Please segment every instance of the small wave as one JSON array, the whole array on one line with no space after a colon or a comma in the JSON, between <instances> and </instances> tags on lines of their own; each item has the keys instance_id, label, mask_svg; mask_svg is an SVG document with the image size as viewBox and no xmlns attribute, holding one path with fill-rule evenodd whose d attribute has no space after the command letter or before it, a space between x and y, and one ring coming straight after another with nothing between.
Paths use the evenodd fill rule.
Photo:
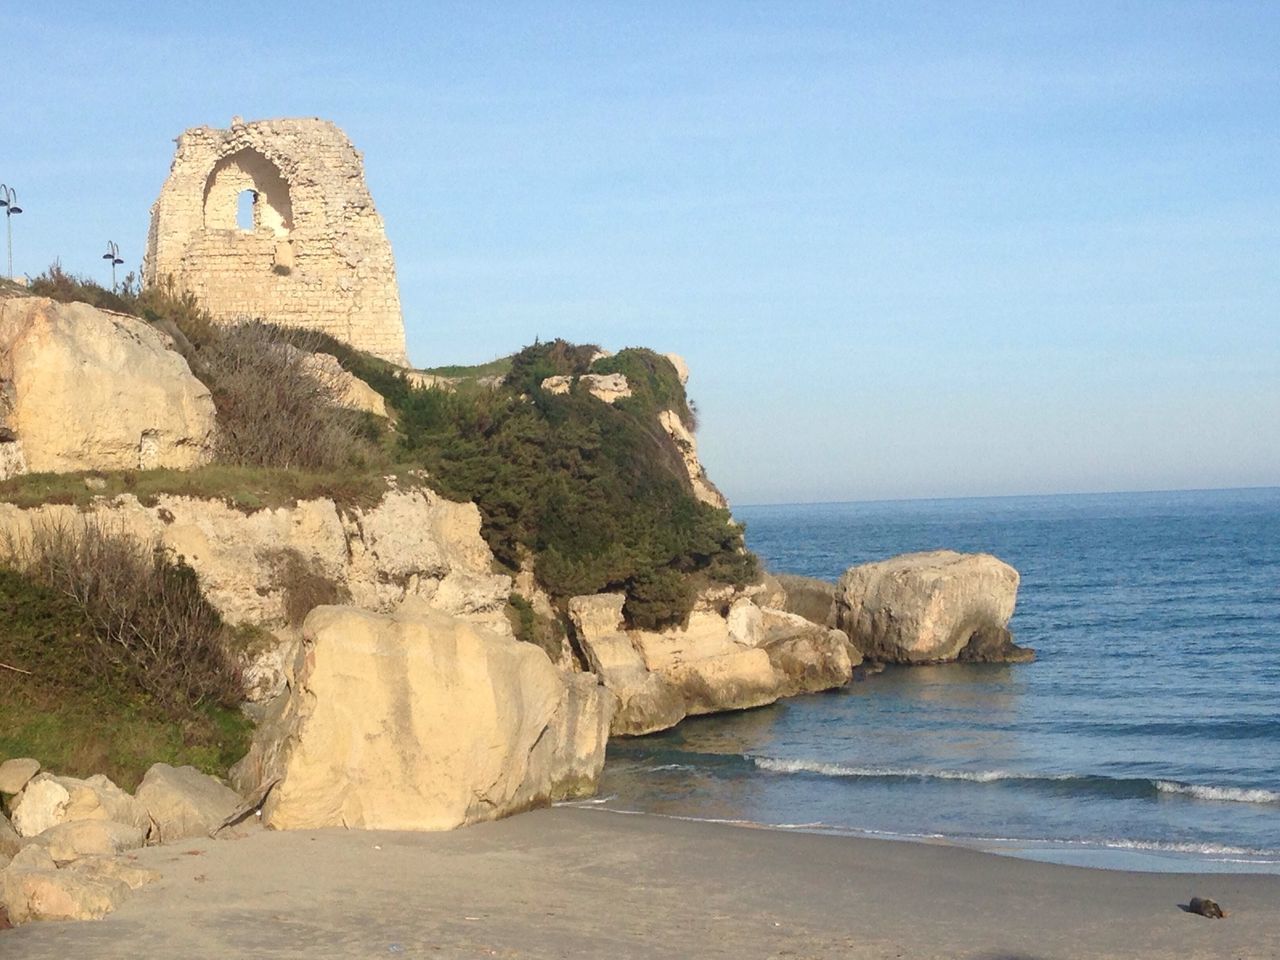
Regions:
<instances>
[{"instance_id":1,"label":"small wave","mask_svg":"<svg viewBox=\"0 0 1280 960\"><path fill-rule=\"evenodd\" d=\"M1206 800L1263 804L1273 804L1280 803L1280 792L1257 788L1245 788L1187 784L1174 781L1156 780L1155 785L1159 792L1186 795L1199 799Z\"/></svg>"},{"instance_id":2,"label":"small wave","mask_svg":"<svg viewBox=\"0 0 1280 960\"><path fill-rule=\"evenodd\" d=\"M552 804L556 807L580 807L599 806L607 804L617 799L617 794L611 794L606 796L596 797L574 800L558 801Z\"/></svg>"},{"instance_id":3,"label":"small wave","mask_svg":"<svg viewBox=\"0 0 1280 960\"><path fill-rule=\"evenodd\" d=\"M975 771L929 770L913 768L878 768L847 766L841 764L800 760L786 760L752 757L755 766L767 771L779 773L806 773L834 777L864 778L961 780L984 783L1006 780L1040 780L1055 781L1081 779L1070 775L1052 775L1030 774L1000 770Z\"/></svg>"},{"instance_id":4,"label":"small wave","mask_svg":"<svg viewBox=\"0 0 1280 960\"><path fill-rule=\"evenodd\" d=\"M667 763L645 768L645 772L687 771L695 770L697 768L689 764L672 763Z\"/></svg>"},{"instance_id":5,"label":"small wave","mask_svg":"<svg viewBox=\"0 0 1280 960\"><path fill-rule=\"evenodd\" d=\"M1197 800L1262 804L1280 804L1280 793L1269 789L1190 784L1176 781L1141 778L1117 778L1098 775L1029 773L1003 770L929 770L917 768L864 767L817 761L751 757L757 768L771 773L816 775L824 777L893 780L962 781L984 784L1005 781L1020 781L1030 785L1041 784L1046 789L1074 789L1119 797L1142 798L1166 794L1186 796Z\"/></svg>"},{"instance_id":6,"label":"small wave","mask_svg":"<svg viewBox=\"0 0 1280 960\"><path fill-rule=\"evenodd\" d=\"M1096 845L1114 849L1190 854L1213 857L1250 856L1272 858L1280 856L1280 850L1241 847L1212 843L1168 842L1122 839L1108 839L1097 841L1071 841L1080 845ZM1274 862L1272 859L1251 862Z\"/></svg>"}]
</instances>

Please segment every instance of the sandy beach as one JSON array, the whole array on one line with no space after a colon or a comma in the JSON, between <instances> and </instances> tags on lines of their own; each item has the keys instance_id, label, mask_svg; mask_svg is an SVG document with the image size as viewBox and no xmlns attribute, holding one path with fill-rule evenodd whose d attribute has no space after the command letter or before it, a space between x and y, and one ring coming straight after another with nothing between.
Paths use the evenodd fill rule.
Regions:
<instances>
[{"instance_id":1,"label":"sandy beach","mask_svg":"<svg viewBox=\"0 0 1280 960\"><path fill-rule=\"evenodd\" d=\"M222 960L229 957L778 958L1091 958L1096 957L1267 958L1280 956L1280 876L1125 873L1039 863L946 846L825 836L560 807L447 833L345 832L257 832L240 840L198 841L140 851L137 861L162 872L164 880L135 894L114 914L99 922L36 923L0 934L0 958L144 957ZM1231 915L1215 922L1178 909L1193 895L1214 897Z\"/></svg>"}]
</instances>

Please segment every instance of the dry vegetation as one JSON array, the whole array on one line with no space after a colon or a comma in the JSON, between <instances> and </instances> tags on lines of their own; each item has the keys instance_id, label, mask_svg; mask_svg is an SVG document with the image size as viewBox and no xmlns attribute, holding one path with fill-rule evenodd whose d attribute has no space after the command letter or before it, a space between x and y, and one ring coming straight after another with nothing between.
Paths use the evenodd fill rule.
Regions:
<instances>
[{"instance_id":1,"label":"dry vegetation","mask_svg":"<svg viewBox=\"0 0 1280 960\"><path fill-rule=\"evenodd\" d=\"M222 772L241 752L248 725L234 709L243 696L240 674L223 641L227 627L204 596L194 570L162 549L85 516L65 524L35 524L22 539L8 538L0 558L0 650L7 696L0 698L0 754L31 755L67 773L107 772L125 782L135 782L147 765L163 758Z\"/></svg>"},{"instance_id":2,"label":"dry vegetation","mask_svg":"<svg viewBox=\"0 0 1280 960\"><path fill-rule=\"evenodd\" d=\"M242 698L240 675L218 642L224 628L220 615L204 596L196 572L179 557L173 557L157 543L145 542L119 529L112 529L88 514L68 523L36 523L20 542L10 538L5 546L4 564L72 601L83 611L89 629L87 651L95 673L116 676L167 710L196 708L208 701L232 707Z\"/></svg>"}]
</instances>

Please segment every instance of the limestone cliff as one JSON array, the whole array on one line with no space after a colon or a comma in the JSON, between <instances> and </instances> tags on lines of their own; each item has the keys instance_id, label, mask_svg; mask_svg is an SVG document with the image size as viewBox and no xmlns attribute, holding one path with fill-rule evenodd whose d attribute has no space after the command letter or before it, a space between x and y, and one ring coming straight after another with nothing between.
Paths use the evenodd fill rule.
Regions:
<instances>
[{"instance_id":1,"label":"limestone cliff","mask_svg":"<svg viewBox=\"0 0 1280 960\"><path fill-rule=\"evenodd\" d=\"M474 504L452 503L423 488L392 490L376 506L340 508L332 499L305 500L290 506L246 512L217 501L164 495L145 505L130 495L95 501L87 511L68 505L50 504L26 510L0 502L0 536L23 540L34 525L70 526L90 518L108 528L160 543L194 567L210 600L230 623L264 627L283 635L279 643L257 644L248 654L247 672L254 700L274 696L283 689L285 664L291 658L291 608L300 603L347 601L369 610L388 611L409 597L420 597L438 610L479 621L501 635L512 636L504 612L512 578L494 571L493 555L480 534L480 515Z\"/></svg>"},{"instance_id":2,"label":"limestone cliff","mask_svg":"<svg viewBox=\"0 0 1280 960\"><path fill-rule=\"evenodd\" d=\"M0 479L23 473L86 470L136 470L162 467L188 469L209 461L216 414L209 390L193 376L184 358L169 348L168 338L143 320L77 303L65 304L38 297L0 298Z\"/></svg>"}]
</instances>

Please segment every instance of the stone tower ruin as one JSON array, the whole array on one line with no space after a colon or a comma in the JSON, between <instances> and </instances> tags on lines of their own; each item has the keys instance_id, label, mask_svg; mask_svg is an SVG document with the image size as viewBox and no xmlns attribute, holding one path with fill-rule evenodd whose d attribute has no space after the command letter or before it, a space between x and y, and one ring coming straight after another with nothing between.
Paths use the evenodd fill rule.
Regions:
<instances>
[{"instance_id":1,"label":"stone tower ruin","mask_svg":"<svg viewBox=\"0 0 1280 960\"><path fill-rule=\"evenodd\" d=\"M152 210L143 274L147 286L172 281L178 289L190 291L218 321L253 319L320 330L368 352L400 364L407 364L402 314L391 247L365 182L361 156L338 126L317 118L268 120L246 123L236 117L228 130L196 126L179 136L171 171Z\"/></svg>"}]
</instances>

